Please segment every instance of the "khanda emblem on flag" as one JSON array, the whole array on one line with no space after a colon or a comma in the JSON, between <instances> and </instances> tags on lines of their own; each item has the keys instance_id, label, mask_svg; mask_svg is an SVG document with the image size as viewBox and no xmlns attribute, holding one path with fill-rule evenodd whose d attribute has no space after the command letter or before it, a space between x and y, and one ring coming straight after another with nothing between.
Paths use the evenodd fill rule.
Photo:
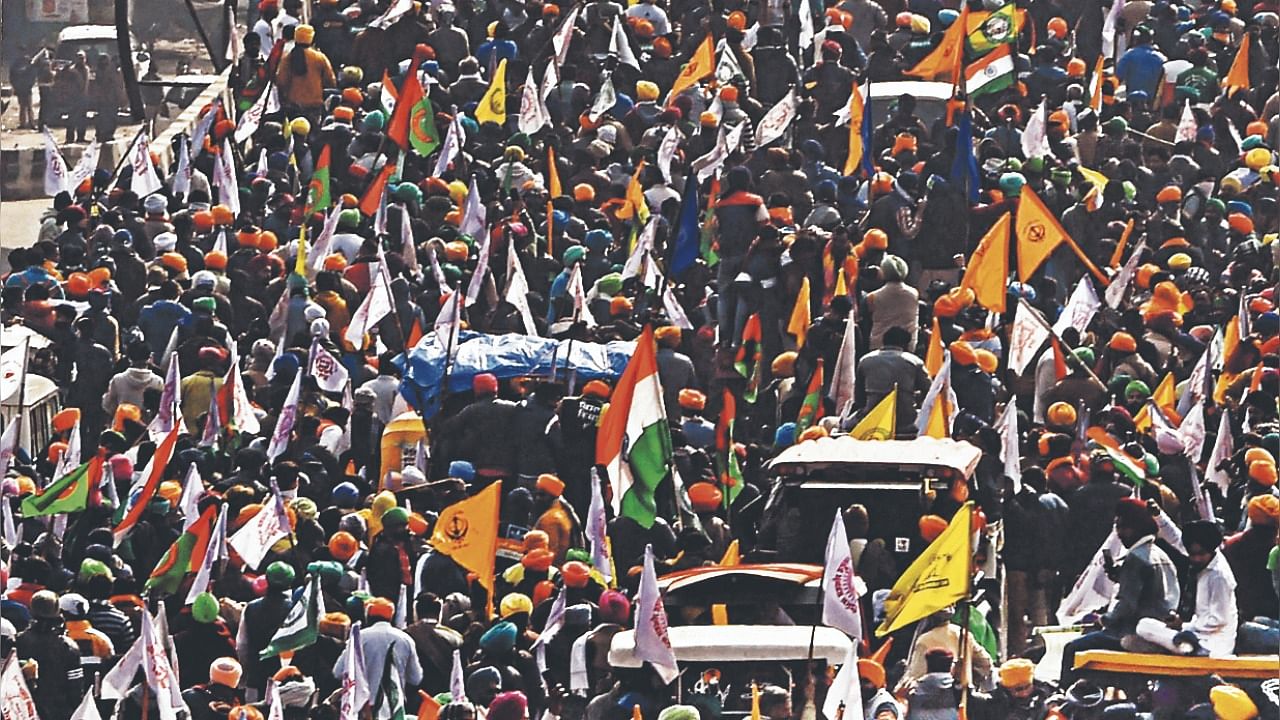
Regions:
<instances>
[{"instance_id":1,"label":"khanda emblem on flag","mask_svg":"<svg viewBox=\"0 0 1280 720\"><path fill-rule=\"evenodd\" d=\"M940 549L913 589L918 592L926 590L947 588L951 584L952 580L948 572L954 553Z\"/></svg>"},{"instance_id":2,"label":"khanda emblem on flag","mask_svg":"<svg viewBox=\"0 0 1280 720\"><path fill-rule=\"evenodd\" d=\"M444 534L449 541L455 544L462 544L466 539L469 529L469 523L466 518L462 513L457 513L452 516L447 524L444 528Z\"/></svg>"},{"instance_id":3,"label":"khanda emblem on flag","mask_svg":"<svg viewBox=\"0 0 1280 720\"><path fill-rule=\"evenodd\" d=\"M1034 243L1042 242L1046 239L1047 231L1043 223L1037 222L1033 222L1027 226L1027 239Z\"/></svg>"},{"instance_id":4,"label":"khanda emblem on flag","mask_svg":"<svg viewBox=\"0 0 1280 720\"><path fill-rule=\"evenodd\" d=\"M506 112L505 107L505 103L506 99L505 92L494 92L489 93L488 104L488 109L493 115L504 116Z\"/></svg>"}]
</instances>

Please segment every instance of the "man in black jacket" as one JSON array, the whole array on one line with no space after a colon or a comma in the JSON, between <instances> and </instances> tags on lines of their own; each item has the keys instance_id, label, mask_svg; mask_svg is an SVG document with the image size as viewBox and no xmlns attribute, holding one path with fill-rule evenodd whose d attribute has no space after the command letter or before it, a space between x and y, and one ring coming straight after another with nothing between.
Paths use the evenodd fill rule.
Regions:
<instances>
[{"instance_id":1,"label":"man in black jacket","mask_svg":"<svg viewBox=\"0 0 1280 720\"><path fill-rule=\"evenodd\" d=\"M16 637L16 649L20 660L36 660L39 675L33 690L34 700L40 717L46 720L67 720L84 696L83 682L84 677L78 645L66 635L58 606L58 596L51 591L41 589L32 596L30 608L32 619L31 625Z\"/></svg>"},{"instance_id":2,"label":"man in black jacket","mask_svg":"<svg viewBox=\"0 0 1280 720\"><path fill-rule=\"evenodd\" d=\"M267 679L281 666L278 656L259 661L259 655L267 646L287 615L291 605L289 591L296 576L293 568L284 562L276 561L266 567L267 590L264 596L248 603L244 611L237 639L237 653L245 670L245 687L256 691L260 694L264 691Z\"/></svg>"}]
</instances>

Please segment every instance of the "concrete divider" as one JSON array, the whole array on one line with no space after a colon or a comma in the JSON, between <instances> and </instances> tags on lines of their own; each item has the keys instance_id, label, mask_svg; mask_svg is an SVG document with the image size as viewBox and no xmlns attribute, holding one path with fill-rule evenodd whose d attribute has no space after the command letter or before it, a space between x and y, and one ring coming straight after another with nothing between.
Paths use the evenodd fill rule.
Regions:
<instances>
[{"instance_id":1,"label":"concrete divider","mask_svg":"<svg viewBox=\"0 0 1280 720\"><path fill-rule=\"evenodd\" d=\"M44 145L37 137L37 144L27 147L0 149L0 198L6 201L44 198L44 173L46 162ZM215 77L213 83L198 95L192 103L178 114L150 143L151 150L159 156L163 174L173 162L172 139L180 133L190 133L202 108L226 91L230 68ZM115 138L101 148L98 167L113 170L137 133L137 125L119 129ZM86 145L76 143L61 146L61 151L69 169L77 164Z\"/></svg>"}]
</instances>

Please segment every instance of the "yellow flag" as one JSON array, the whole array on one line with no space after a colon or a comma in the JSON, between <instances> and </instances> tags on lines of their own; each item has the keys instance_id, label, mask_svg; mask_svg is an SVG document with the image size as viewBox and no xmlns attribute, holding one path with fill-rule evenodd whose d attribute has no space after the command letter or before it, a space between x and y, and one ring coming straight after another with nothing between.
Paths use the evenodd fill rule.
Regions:
<instances>
[{"instance_id":1,"label":"yellow flag","mask_svg":"<svg viewBox=\"0 0 1280 720\"><path fill-rule=\"evenodd\" d=\"M625 202L617 213L618 218L629 219L635 216L641 225L647 223L650 213L646 203L640 178L645 166L645 161L642 159L630 179L625 194Z\"/></svg>"},{"instance_id":2,"label":"yellow flag","mask_svg":"<svg viewBox=\"0 0 1280 720\"><path fill-rule=\"evenodd\" d=\"M941 439L950 437L949 419L950 413L946 391L937 396L931 408L924 435Z\"/></svg>"},{"instance_id":3,"label":"yellow flag","mask_svg":"<svg viewBox=\"0 0 1280 720\"><path fill-rule=\"evenodd\" d=\"M898 390L896 384L894 389L887 395L851 430L850 435L859 440L891 440L895 438L896 432L897 398Z\"/></svg>"},{"instance_id":4,"label":"yellow flag","mask_svg":"<svg viewBox=\"0 0 1280 720\"><path fill-rule=\"evenodd\" d=\"M501 488L502 482L496 481L475 495L447 507L440 513L430 543L435 550L448 556L465 569L477 573L481 585L490 591L490 603L494 586L494 566L496 555Z\"/></svg>"},{"instance_id":5,"label":"yellow flag","mask_svg":"<svg viewBox=\"0 0 1280 720\"><path fill-rule=\"evenodd\" d=\"M1175 424L1179 423L1181 419L1176 410L1177 400L1176 384L1172 373L1168 373L1161 381L1151 396L1152 403L1144 403L1134 419L1135 427L1141 432L1145 432L1152 424L1150 407L1153 403L1165 416L1166 420Z\"/></svg>"},{"instance_id":6,"label":"yellow flag","mask_svg":"<svg viewBox=\"0 0 1280 720\"><path fill-rule=\"evenodd\" d=\"M806 275L803 279L787 327L787 332L795 336L797 340L797 347L802 348L805 342L808 328L811 323L810 296L810 281Z\"/></svg>"},{"instance_id":7,"label":"yellow flag","mask_svg":"<svg viewBox=\"0 0 1280 720\"><path fill-rule=\"evenodd\" d=\"M728 546L719 563L720 566L725 567L737 566L741 564L741 560L739 540L735 539Z\"/></svg>"},{"instance_id":8,"label":"yellow flag","mask_svg":"<svg viewBox=\"0 0 1280 720\"><path fill-rule=\"evenodd\" d=\"M298 245L294 273L303 277L307 277L307 249L306 232L307 226L304 218L304 221L299 230Z\"/></svg>"},{"instance_id":9,"label":"yellow flag","mask_svg":"<svg viewBox=\"0 0 1280 720\"><path fill-rule=\"evenodd\" d=\"M836 284L833 293L833 297L847 296L849 293L845 273L842 267L838 272L836 280Z\"/></svg>"},{"instance_id":10,"label":"yellow flag","mask_svg":"<svg viewBox=\"0 0 1280 720\"><path fill-rule=\"evenodd\" d=\"M848 150L842 173L847 176L854 175L862 162L862 157L864 153L862 127L864 121L865 109L863 98L856 81L852 88L849 101L849 115Z\"/></svg>"},{"instance_id":11,"label":"yellow flag","mask_svg":"<svg viewBox=\"0 0 1280 720\"><path fill-rule=\"evenodd\" d=\"M667 96L666 104L670 105L671 101L683 91L714 72L715 68L715 44L712 36L709 32L674 81L672 87Z\"/></svg>"},{"instance_id":12,"label":"yellow flag","mask_svg":"<svg viewBox=\"0 0 1280 720\"><path fill-rule=\"evenodd\" d=\"M959 78L965 47L968 7L966 2L962 9L960 18L948 27L939 45L905 74L926 80L934 80L940 75L945 75L954 85Z\"/></svg>"},{"instance_id":13,"label":"yellow flag","mask_svg":"<svg viewBox=\"0 0 1280 720\"><path fill-rule=\"evenodd\" d=\"M972 557L971 540L973 503L965 504L954 516L948 526L909 567L898 579L885 601L885 620L877 630L877 635L883 636L951 605L965 597L969 591Z\"/></svg>"},{"instance_id":14,"label":"yellow flag","mask_svg":"<svg viewBox=\"0 0 1280 720\"><path fill-rule=\"evenodd\" d=\"M1004 313L1006 309L1006 288L1009 271L1009 233L1011 222L1011 216L1007 211L996 222L980 241L970 260L960 286L974 290L978 304L994 312Z\"/></svg>"},{"instance_id":15,"label":"yellow flag","mask_svg":"<svg viewBox=\"0 0 1280 720\"><path fill-rule=\"evenodd\" d=\"M760 705L760 692L757 684L753 682L751 688L751 701L750 720L761 720L762 717Z\"/></svg>"},{"instance_id":16,"label":"yellow flag","mask_svg":"<svg viewBox=\"0 0 1280 720\"><path fill-rule=\"evenodd\" d=\"M1018 274L1021 282L1027 282L1048 258L1068 237L1064 229L1029 185L1023 185L1021 192L1016 221L1016 233L1018 241Z\"/></svg>"},{"instance_id":17,"label":"yellow flag","mask_svg":"<svg viewBox=\"0 0 1280 720\"><path fill-rule=\"evenodd\" d=\"M942 367L944 360L944 348L941 335L940 322L938 318L934 316L929 342L924 361L926 371L932 379Z\"/></svg>"},{"instance_id":18,"label":"yellow flag","mask_svg":"<svg viewBox=\"0 0 1280 720\"><path fill-rule=\"evenodd\" d=\"M500 125L504 125L506 120L506 87L505 78L507 61L504 57L499 63L489 86L474 112L477 123L493 122Z\"/></svg>"},{"instance_id":19,"label":"yellow flag","mask_svg":"<svg viewBox=\"0 0 1280 720\"><path fill-rule=\"evenodd\" d=\"M1250 87L1249 68L1250 35L1246 33L1243 37L1236 55L1226 77L1223 81L1223 85L1230 95L1238 90Z\"/></svg>"},{"instance_id":20,"label":"yellow flag","mask_svg":"<svg viewBox=\"0 0 1280 720\"><path fill-rule=\"evenodd\" d=\"M1104 63L1106 59L1105 55L1100 54L1097 58L1093 74L1091 77L1092 84L1090 106L1095 112L1100 112L1102 108L1102 99L1103 95L1102 91L1104 82Z\"/></svg>"}]
</instances>

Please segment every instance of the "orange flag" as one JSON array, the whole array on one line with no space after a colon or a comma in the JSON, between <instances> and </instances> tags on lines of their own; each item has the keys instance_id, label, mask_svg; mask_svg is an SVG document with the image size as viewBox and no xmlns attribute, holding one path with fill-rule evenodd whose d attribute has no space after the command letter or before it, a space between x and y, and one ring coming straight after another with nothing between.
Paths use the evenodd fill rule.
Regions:
<instances>
[{"instance_id":1,"label":"orange flag","mask_svg":"<svg viewBox=\"0 0 1280 720\"><path fill-rule=\"evenodd\" d=\"M932 80L941 75L946 75L954 84L958 77L964 54L968 8L966 4L959 19L948 27L939 45L910 70L905 71L905 74L927 80Z\"/></svg>"},{"instance_id":2,"label":"orange flag","mask_svg":"<svg viewBox=\"0 0 1280 720\"><path fill-rule=\"evenodd\" d=\"M929 341L924 361L926 370L931 378L935 376L941 368L944 361L944 349L939 319L934 317Z\"/></svg>"},{"instance_id":3,"label":"orange flag","mask_svg":"<svg viewBox=\"0 0 1280 720\"><path fill-rule=\"evenodd\" d=\"M862 161L862 157L864 153L862 127L864 121L865 111L864 100L856 82L854 82L849 101L849 115L848 150L842 173L847 176L855 174Z\"/></svg>"},{"instance_id":4,"label":"orange flag","mask_svg":"<svg viewBox=\"0 0 1280 720\"><path fill-rule=\"evenodd\" d=\"M1249 66L1250 35L1246 33L1243 38L1227 75L1223 82L1224 87L1230 95L1238 90L1250 87Z\"/></svg>"},{"instance_id":5,"label":"orange flag","mask_svg":"<svg viewBox=\"0 0 1280 720\"><path fill-rule=\"evenodd\" d=\"M1119 269L1123 261L1124 252L1135 226L1135 220L1131 217L1127 223L1117 244L1116 249L1111 258L1109 264L1112 269Z\"/></svg>"},{"instance_id":6,"label":"orange flag","mask_svg":"<svg viewBox=\"0 0 1280 720\"><path fill-rule=\"evenodd\" d=\"M412 119L411 112L414 105L421 99L423 90L418 79L418 70L420 59L415 55L411 61L404 85L397 94L396 103L386 129L386 137L406 151L409 147L409 136Z\"/></svg>"},{"instance_id":7,"label":"orange flag","mask_svg":"<svg viewBox=\"0 0 1280 720\"><path fill-rule=\"evenodd\" d=\"M1009 232L1011 224L1011 215L1006 211L980 241L971 258L960 286L974 290L978 304L994 312L1004 313L1007 307L1006 286L1009 270Z\"/></svg>"},{"instance_id":8,"label":"orange flag","mask_svg":"<svg viewBox=\"0 0 1280 720\"><path fill-rule=\"evenodd\" d=\"M377 213L385 190L391 176L396 171L396 163L387 161L361 199L358 207L364 215L372 217Z\"/></svg>"},{"instance_id":9,"label":"orange flag","mask_svg":"<svg viewBox=\"0 0 1280 720\"><path fill-rule=\"evenodd\" d=\"M665 102L669 104L681 92L714 72L715 66L715 49L714 40L709 32L675 80Z\"/></svg>"},{"instance_id":10,"label":"orange flag","mask_svg":"<svg viewBox=\"0 0 1280 720\"><path fill-rule=\"evenodd\" d=\"M1024 185L1021 191L1015 226L1017 239L1018 271L1019 279L1025 283L1038 270L1059 245L1066 243L1103 286L1110 284L1107 278L1073 241L1056 218L1029 185Z\"/></svg>"}]
</instances>

